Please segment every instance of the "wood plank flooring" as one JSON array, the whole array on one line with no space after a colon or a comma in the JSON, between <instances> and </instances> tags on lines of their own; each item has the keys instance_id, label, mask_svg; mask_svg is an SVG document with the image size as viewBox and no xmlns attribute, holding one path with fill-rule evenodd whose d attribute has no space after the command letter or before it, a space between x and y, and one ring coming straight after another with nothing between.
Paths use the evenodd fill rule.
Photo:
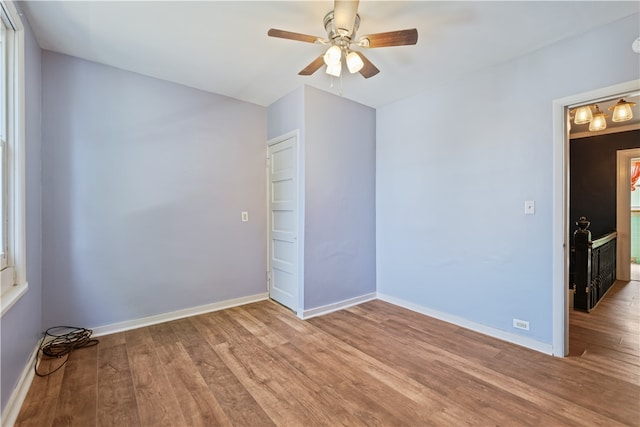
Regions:
<instances>
[{"instance_id":1,"label":"wood plank flooring","mask_svg":"<svg viewBox=\"0 0 640 427\"><path fill-rule=\"evenodd\" d=\"M617 283L593 313L571 312L571 358L555 358L448 324L377 300L307 321L298 320L291 312L270 300L99 338L99 346L74 351L65 367L47 378L35 377L16 426L276 426L431 426L495 425L514 426L605 426L640 426L639 282Z\"/></svg>"}]
</instances>

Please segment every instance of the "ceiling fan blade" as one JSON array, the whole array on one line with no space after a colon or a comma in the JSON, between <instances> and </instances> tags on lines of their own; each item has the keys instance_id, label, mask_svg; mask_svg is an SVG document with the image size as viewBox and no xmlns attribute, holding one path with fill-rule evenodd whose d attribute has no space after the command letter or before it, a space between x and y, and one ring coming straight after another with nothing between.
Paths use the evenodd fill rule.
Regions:
<instances>
[{"instance_id":1,"label":"ceiling fan blade","mask_svg":"<svg viewBox=\"0 0 640 427\"><path fill-rule=\"evenodd\" d=\"M324 54L322 54L313 61L297 74L305 76L311 75L317 71L323 64L324 66Z\"/></svg>"},{"instance_id":2,"label":"ceiling fan blade","mask_svg":"<svg viewBox=\"0 0 640 427\"><path fill-rule=\"evenodd\" d=\"M410 29L380 33L372 34L361 37L357 44L362 47L376 48L381 47L386 47L408 45L414 45L417 43L418 37L417 29Z\"/></svg>"},{"instance_id":3,"label":"ceiling fan blade","mask_svg":"<svg viewBox=\"0 0 640 427\"><path fill-rule=\"evenodd\" d=\"M349 36L353 31L359 3L359 0L335 0L334 5L334 25L337 32L342 35Z\"/></svg>"},{"instance_id":4,"label":"ceiling fan blade","mask_svg":"<svg viewBox=\"0 0 640 427\"><path fill-rule=\"evenodd\" d=\"M311 43L315 43L321 41L322 39L318 37L304 34L298 33L282 30L272 28L268 30L268 36L299 41Z\"/></svg>"},{"instance_id":5,"label":"ceiling fan blade","mask_svg":"<svg viewBox=\"0 0 640 427\"><path fill-rule=\"evenodd\" d=\"M360 52L356 52L358 55L362 60L364 64L364 65L360 71L359 71L361 75L365 78L369 78L374 76L379 73L380 70Z\"/></svg>"}]
</instances>

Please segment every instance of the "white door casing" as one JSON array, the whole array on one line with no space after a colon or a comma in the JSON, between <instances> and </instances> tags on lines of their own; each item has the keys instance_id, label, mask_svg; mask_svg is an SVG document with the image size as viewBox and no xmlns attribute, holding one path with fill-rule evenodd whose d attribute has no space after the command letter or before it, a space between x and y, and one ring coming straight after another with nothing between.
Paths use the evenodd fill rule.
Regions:
<instances>
[{"instance_id":1,"label":"white door casing","mask_svg":"<svg viewBox=\"0 0 640 427\"><path fill-rule=\"evenodd\" d=\"M301 286L300 263L300 226L299 215L300 207L299 186L298 143L297 132L284 135L268 142L267 175L268 193L268 263L269 291L270 297L296 312L300 309L299 299Z\"/></svg>"},{"instance_id":2,"label":"white door casing","mask_svg":"<svg viewBox=\"0 0 640 427\"><path fill-rule=\"evenodd\" d=\"M569 353L569 323L568 306L569 290L568 286L570 245L568 241L569 231L568 205L569 193L569 137L567 115L567 110L578 104L594 103L603 99L609 99L635 91L640 90L640 80L630 81L554 100L552 104L553 114L553 203L552 278L553 283L552 300L552 354L561 358Z\"/></svg>"},{"instance_id":3,"label":"white door casing","mask_svg":"<svg viewBox=\"0 0 640 427\"><path fill-rule=\"evenodd\" d=\"M630 201L631 197L630 184L631 180L630 173L630 167L631 159L640 157L640 149L617 150L617 167L616 212L617 250L616 263L616 279L628 281L631 275L631 244L630 221Z\"/></svg>"}]
</instances>

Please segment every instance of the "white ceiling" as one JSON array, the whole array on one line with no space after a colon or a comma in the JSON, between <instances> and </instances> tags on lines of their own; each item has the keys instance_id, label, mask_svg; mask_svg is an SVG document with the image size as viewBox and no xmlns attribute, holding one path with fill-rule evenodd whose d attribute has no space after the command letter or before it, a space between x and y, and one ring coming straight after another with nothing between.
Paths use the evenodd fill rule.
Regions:
<instances>
[{"instance_id":1,"label":"white ceiling","mask_svg":"<svg viewBox=\"0 0 640 427\"><path fill-rule=\"evenodd\" d=\"M333 7L333 1L286 1L105 1L29 1L20 3L42 48L266 106L303 84L308 84L323 90L339 92L340 82L330 89L331 78L321 70L309 77L297 76L299 71L326 49L319 45L267 37L267 29L275 28L325 37L322 19ZM343 96L371 107L379 107L470 72L517 57L563 39L636 13L640 10L638 1L614 2L578 2L522 1L502 2L370 1L362 0L359 9L361 23L358 35L410 28L418 28L418 45L367 50L366 55L382 72L366 81L359 74L342 76ZM631 50L632 40L625 41Z\"/></svg>"}]
</instances>

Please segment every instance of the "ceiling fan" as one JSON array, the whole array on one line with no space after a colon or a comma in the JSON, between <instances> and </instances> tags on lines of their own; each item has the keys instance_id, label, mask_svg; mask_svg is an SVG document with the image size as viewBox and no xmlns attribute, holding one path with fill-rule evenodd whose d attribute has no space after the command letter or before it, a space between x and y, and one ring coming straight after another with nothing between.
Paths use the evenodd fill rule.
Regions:
<instances>
[{"instance_id":1,"label":"ceiling fan","mask_svg":"<svg viewBox=\"0 0 640 427\"><path fill-rule=\"evenodd\" d=\"M416 45L418 37L416 28L366 35L356 40L356 33L360 24L360 17L357 12L359 1L347 0L334 0L334 10L328 12L324 18L324 27L327 32L327 39L299 33L276 29L268 29L268 36L330 46L327 51L319 56L297 74L305 76L314 74L323 64L327 65L326 73L339 78L342 70L342 59L344 59L350 72L354 73L359 72L364 78L369 78L379 73L379 69L360 52L351 49L352 47L365 48L373 48L410 45Z\"/></svg>"}]
</instances>

